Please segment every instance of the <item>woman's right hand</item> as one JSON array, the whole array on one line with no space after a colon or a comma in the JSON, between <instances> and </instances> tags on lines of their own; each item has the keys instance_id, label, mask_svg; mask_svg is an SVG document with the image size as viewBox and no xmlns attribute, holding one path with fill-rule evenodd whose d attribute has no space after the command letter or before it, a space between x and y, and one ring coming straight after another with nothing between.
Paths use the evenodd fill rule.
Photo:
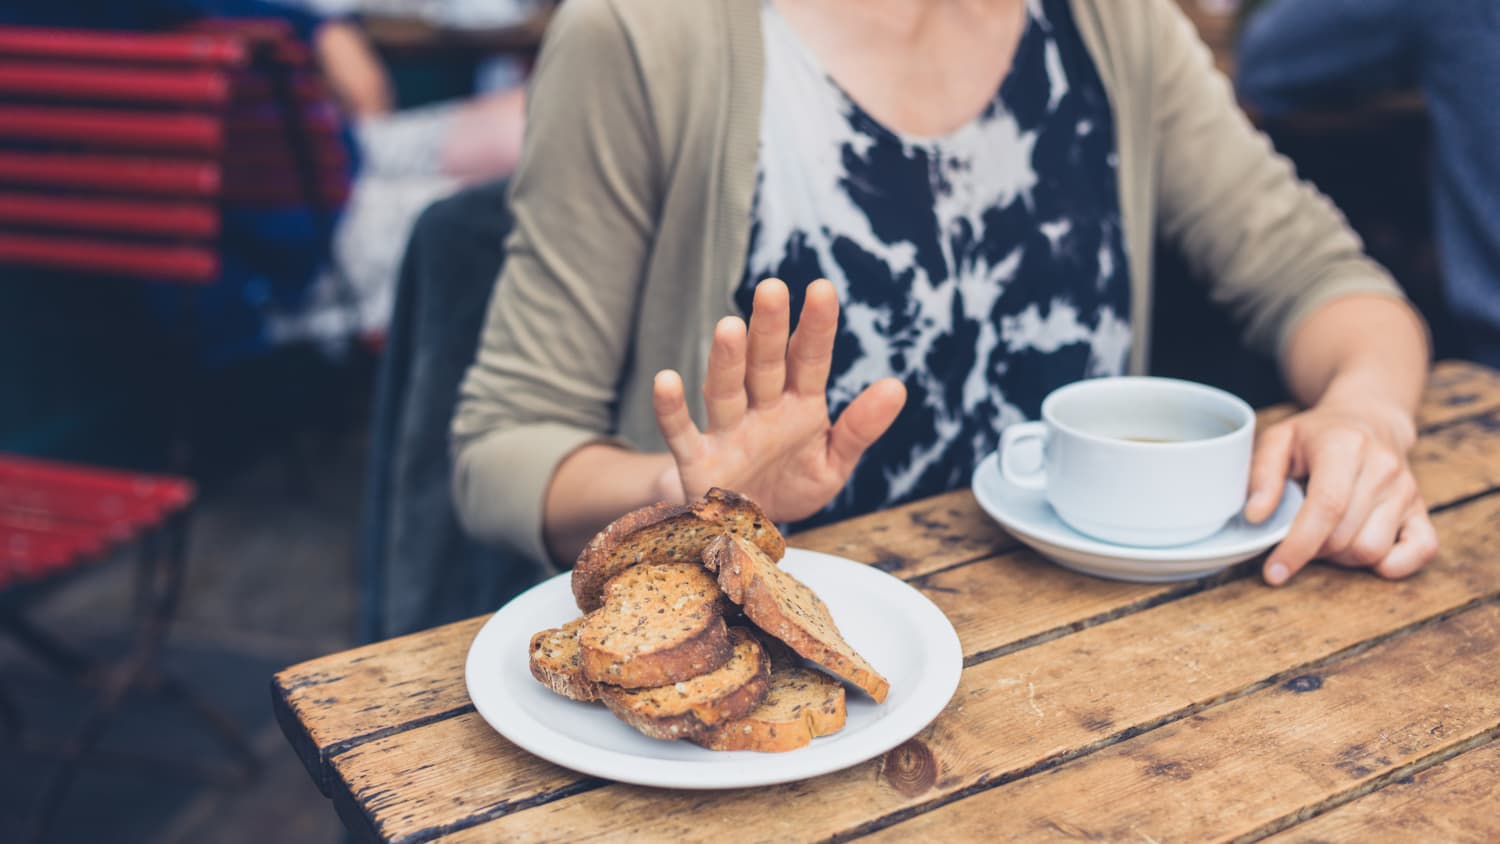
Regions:
<instances>
[{"instance_id":1,"label":"woman's right hand","mask_svg":"<svg viewBox=\"0 0 1500 844\"><path fill-rule=\"evenodd\" d=\"M653 400L658 422L676 464L659 479L663 498L686 500L699 497L714 485L749 496L776 522L804 519L825 507L844 486L863 452L890 427L906 400L905 388L897 378L883 378L859 393L835 422L829 419L826 390L838 320L837 294L831 282L820 279L809 286L797 330L788 341L790 308L788 288L781 280L769 279L757 285L749 327L737 317L726 317L716 325L703 388L708 426L701 432L689 415L681 376L668 369L656 374Z\"/></svg>"}]
</instances>

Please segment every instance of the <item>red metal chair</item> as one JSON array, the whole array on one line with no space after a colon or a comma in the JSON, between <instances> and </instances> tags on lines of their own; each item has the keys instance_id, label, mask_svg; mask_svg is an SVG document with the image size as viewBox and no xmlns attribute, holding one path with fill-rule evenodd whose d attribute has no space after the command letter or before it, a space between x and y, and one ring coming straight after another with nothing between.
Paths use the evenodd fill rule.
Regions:
<instances>
[{"instance_id":1,"label":"red metal chair","mask_svg":"<svg viewBox=\"0 0 1500 844\"><path fill-rule=\"evenodd\" d=\"M340 141L338 117L304 49L281 21L210 21L189 31L143 34L0 26L0 264L194 284L210 283L218 276L220 222L224 208L304 205L327 215L347 198L349 162Z\"/></svg>"},{"instance_id":2,"label":"red metal chair","mask_svg":"<svg viewBox=\"0 0 1500 844\"><path fill-rule=\"evenodd\" d=\"M127 655L109 665L83 654L32 623L24 614L25 601L0 600L0 628L49 666L99 690L91 710L61 750L56 766L47 777L31 823L30 836L42 839L81 763L91 752L130 691L152 689L191 709L222 741L249 776L258 772L259 762L237 727L156 665L179 598L184 575L187 520L197 491L190 481L176 477L130 473L0 454L0 594L42 586L110 558L115 551L138 546L136 629ZM9 701L0 703L0 712L11 731L19 732L19 714Z\"/></svg>"},{"instance_id":3,"label":"red metal chair","mask_svg":"<svg viewBox=\"0 0 1500 844\"><path fill-rule=\"evenodd\" d=\"M0 27L0 265L194 285L210 284L219 276L223 213L234 207L307 207L329 234L333 212L346 198L349 170L336 114L303 48L279 21L207 21L187 31L150 34ZM10 597L85 569L129 544L140 546L138 589L141 598L133 646L121 662L102 666L38 628L22 612L24 601L0 600L0 628L52 666L99 688L97 700L47 780L30 833L40 839L80 765L131 689L151 687L190 707L214 730L248 772L257 769L255 756L233 725L155 667L182 585L187 514L196 494L192 483L182 478L142 475L0 455L0 592ZM15 729L19 714L0 692L0 726Z\"/></svg>"}]
</instances>

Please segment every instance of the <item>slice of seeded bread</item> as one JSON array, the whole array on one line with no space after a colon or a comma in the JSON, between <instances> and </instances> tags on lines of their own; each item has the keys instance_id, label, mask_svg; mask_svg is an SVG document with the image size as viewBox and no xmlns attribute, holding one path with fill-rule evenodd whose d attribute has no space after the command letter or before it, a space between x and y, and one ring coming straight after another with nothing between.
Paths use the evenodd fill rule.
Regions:
<instances>
[{"instance_id":1,"label":"slice of seeded bread","mask_svg":"<svg viewBox=\"0 0 1500 844\"><path fill-rule=\"evenodd\" d=\"M601 687L601 696L606 706L618 717L648 737L667 740L697 737L718 725L744 717L755 709L766 697L771 683L769 662L757 639L745 628L734 628L729 632L733 642L732 655L722 666L703 675L660 687L629 690L606 685Z\"/></svg>"},{"instance_id":2,"label":"slice of seeded bread","mask_svg":"<svg viewBox=\"0 0 1500 844\"><path fill-rule=\"evenodd\" d=\"M643 563L698 562L706 545L719 535L726 532L748 537L774 560L779 560L785 552L785 543L773 522L747 497L714 487L701 499L686 505L655 504L623 515L594 537L578 558L573 569L571 582L576 602L583 611L589 612L601 605L603 588L609 580L632 566Z\"/></svg>"},{"instance_id":3,"label":"slice of seeded bread","mask_svg":"<svg viewBox=\"0 0 1500 844\"><path fill-rule=\"evenodd\" d=\"M725 723L690 739L710 750L729 751L785 752L807 746L813 738L830 734L842 729L846 721L845 689L840 682L814 669L773 665L770 689L762 703L743 718Z\"/></svg>"},{"instance_id":4,"label":"slice of seeded bread","mask_svg":"<svg viewBox=\"0 0 1500 844\"><path fill-rule=\"evenodd\" d=\"M570 699L581 701L599 700L598 686L583 675L578 632L585 618L578 618L560 627L540 631L531 638L529 669L535 678L554 692Z\"/></svg>"},{"instance_id":5,"label":"slice of seeded bread","mask_svg":"<svg viewBox=\"0 0 1500 844\"><path fill-rule=\"evenodd\" d=\"M716 572L719 585L731 601L741 605L747 617L761 630L782 641L794 651L862 689L877 702L883 702L889 690L889 683L843 639L826 605L811 589L780 568L755 545L738 536L727 534L715 540L704 552L703 563L710 570Z\"/></svg>"},{"instance_id":6,"label":"slice of seeded bread","mask_svg":"<svg viewBox=\"0 0 1500 844\"><path fill-rule=\"evenodd\" d=\"M588 680L626 688L657 687L689 679L718 668L731 657L732 645L722 617L722 596L713 578L698 562L635 566L625 571L605 585L603 606L585 617L578 631L583 676Z\"/></svg>"}]
</instances>

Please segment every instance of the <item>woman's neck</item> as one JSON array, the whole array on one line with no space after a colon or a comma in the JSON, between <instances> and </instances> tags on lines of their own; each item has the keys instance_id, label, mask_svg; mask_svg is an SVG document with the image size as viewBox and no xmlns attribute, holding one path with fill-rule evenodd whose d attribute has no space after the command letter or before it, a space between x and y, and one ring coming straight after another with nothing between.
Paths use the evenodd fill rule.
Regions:
<instances>
[{"instance_id":1,"label":"woman's neck","mask_svg":"<svg viewBox=\"0 0 1500 844\"><path fill-rule=\"evenodd\" d=\"M946 134L970 121L992 99L1009 68L1026 19L1025 0L772 0L775 7L838 83L868 113L887 126L901 133L929 136Z\"/></svg>"},{"instance_id":2,"label":"woman's neck","mask_svg":"<svg viewBox=\"0 0 1500 844\"><path fill-rule=\"evenodd\" d=\"M1025 5L1026 0L774 0L776 7L784 12L790 7L822 7L824 16L843 20L851 30L859 30L868 35L912 43L922 43L926 38L941 37L942 30L962 22L980 22L1013 18L1020 7Z\"/></svg>"}]
</instances>

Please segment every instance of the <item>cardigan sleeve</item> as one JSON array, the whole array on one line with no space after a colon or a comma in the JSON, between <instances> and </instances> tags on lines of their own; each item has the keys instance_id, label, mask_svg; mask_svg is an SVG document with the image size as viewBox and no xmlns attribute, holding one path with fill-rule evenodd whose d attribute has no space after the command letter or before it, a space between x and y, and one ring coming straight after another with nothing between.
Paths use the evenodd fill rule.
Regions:
<instances>
[{"instance_id":1,"label":"cardigan sleeve","mask_svg":"<svg viewBox=\"0 0 1500 844\"><path fill-rule=\"evenodd\" d=\"M1383 268L1364 254L1361 241L1327 197L1297 178L1289 161L1276 153L1238 107L1226 78L1213 68L1209 52L1186 17L1172 0L1152 0L1144 9L1151 17L1151 90L1156 156L1157 223L1161 234L1180 248L1196 276L1210 285L1211 298L1234 315L1244 327L1247 344L1279 357L1301 320L1328 301L1350 294L1374 294L1405 300L1401 290Z\"/></svg>"},{"instance_id":2,"label":"cardigan sleeve","mask_svg":"<svg viewBox=\"0 0 1500 844\"><path fill-rule=\"evenodd\" d=\"M568 0L550 26L531 84L524 151L511 185L510 202L514 222L504 266L492 296L475 361L462 383L452 429L453 493L461 524L475 538L546 561L542 530L544 497L556 466L580 445L607 438L613 429L617 386L627 357L641 279L656 224L660 162L638 58L609 0Z\"/></svg>"}]
</instances>

